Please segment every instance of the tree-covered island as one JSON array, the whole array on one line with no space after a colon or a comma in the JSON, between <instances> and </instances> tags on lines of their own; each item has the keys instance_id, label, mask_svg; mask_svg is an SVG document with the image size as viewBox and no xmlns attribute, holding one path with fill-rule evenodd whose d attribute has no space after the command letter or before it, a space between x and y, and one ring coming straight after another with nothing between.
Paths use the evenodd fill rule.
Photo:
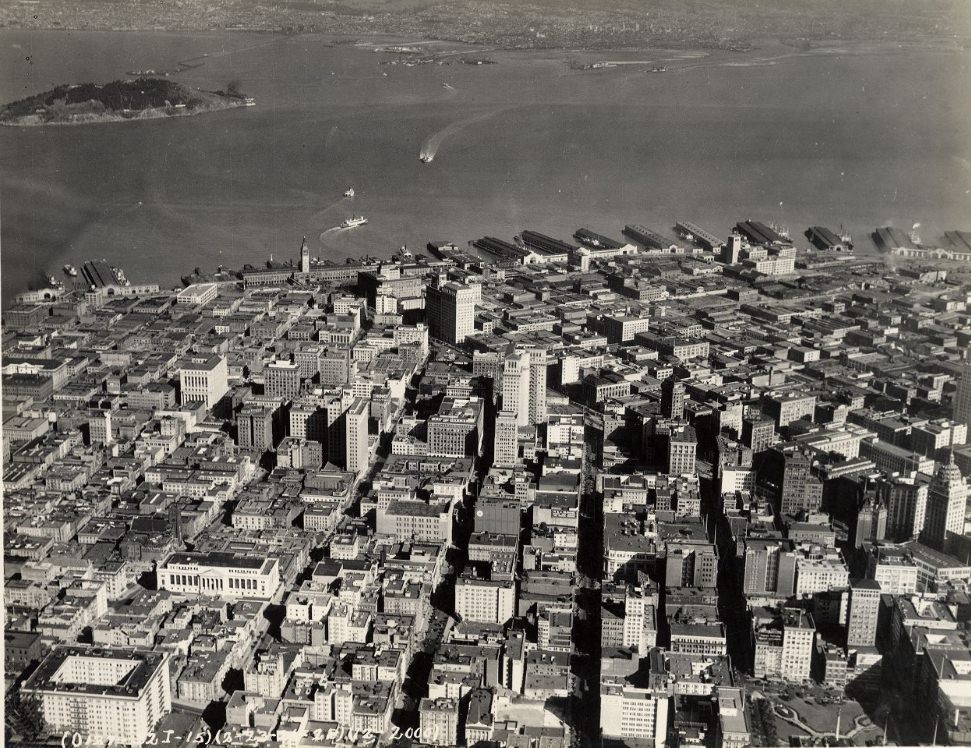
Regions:
<instances>
[{"instance_id":1,"label":"tree-covered island","mask_svg":"<svg viewBox=\"0 0 971 748\"><path fill-rule=\"evenodd\" d=\"M0 108L0 124L19 126L54 124L75 124L157 118L171 116L183 116L253 104L253 100L240 93L235 85L230 84L225 91L201 91L170 80L151 78L139 78L132 80L119 80L101 85L93 83L59 85L52 90L10 103Z\"/></svg>"}]
</instances>

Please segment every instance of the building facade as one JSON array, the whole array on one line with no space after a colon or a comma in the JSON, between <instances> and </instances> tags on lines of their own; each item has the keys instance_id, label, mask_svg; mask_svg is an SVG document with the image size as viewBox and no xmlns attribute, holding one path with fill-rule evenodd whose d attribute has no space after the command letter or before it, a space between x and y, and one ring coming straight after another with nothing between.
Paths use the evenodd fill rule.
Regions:
<instances>
[{"instance_id":1,"label":"building facade","mask_svg":"<svg viewBox=\"0 0 971 748\"><path fill-rule=\"evenodd\" d=\"M99 742L130 746L140 746L148 740L159 721L171 711L171 699L168 654L160 652L94 647L69 646L54 648L22 687L23 693L38 698L47 726L55 733L81 731L86 740L101 738Z\"/></svg>"},{"instance_id":2,"label":"building facade","mask_svg":"<svg viewBox=\"0 0 971 748\"><path fill-rule=\"evenodd\" d=\"M859 646L870 647L875 646L877 635L877 627L881 596L881 587L878 581L868 579L853 579L850 584L850 600L847 625L847 647Z\"/></svg>"},{"instance_id":3,"label":"building facade","mask_svg":"<svg viewBox=\"0 0 971 748\"><path fill-rule=\"evenodd\" d=\"M464 285L452 282L439 285L429 285L426 290L426 310L429 332L431 336L452 344L460 344L474 331L475 311L476 304L481 300L481 289L476 284Z\"/></svg>"},{"instance_id":4,"label":"building facade","mask_svg":"<svg viewBox=\"0 0 971 748\"><path fill-rule=\"evenodd\" d=\"M364 473L369 463L368 424L370 407L370 403L367 399L358 397L353 400L345 415L345 431L346 469L358 476Z\"/></svg>"},{"instance_id":5,"label":"building facade","mask_svg":"<svg viewBox=\"0 0 971 748\"><path fill-rule=\"evenodd\" d=\"M228 368L227 359L222 356L212 356L207 358L195 358L184 364L179 371L181 403L197 401L203 402L208 411L228 392Z\"/></svg>"},{"instance_id":6,"label":"building facade","mask_svg":"<svg viewBox=\"0 0 971 748\"><path fill-rule=\"evenodd\" d=\"M242 554L217 552L209 553L190 553L178 552L172 554L157 571L159 589L189 596L207 596L243 600L268 600L276 594L280 586L279 562L275 559L250 557Z\"/></svg>"},{"instance_id":7,"label":"building facade","mask_svg":"<svg viewBox=\"0 0 971 748\"><path fill-rule=\"evenodd\" d=\"M948 533L963 534L967 495L967 486L961 473L952 458L950 462L940 467L929 487L926 509L926 516L922 536L922 542L938 550L943 550Z\"/></svg>"}]
</instances>

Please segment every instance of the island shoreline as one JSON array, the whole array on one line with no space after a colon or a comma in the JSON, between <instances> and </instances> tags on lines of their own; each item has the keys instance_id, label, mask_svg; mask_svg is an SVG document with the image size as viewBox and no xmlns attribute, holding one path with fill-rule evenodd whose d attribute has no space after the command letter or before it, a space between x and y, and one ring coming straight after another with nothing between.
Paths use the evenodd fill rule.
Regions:
<instances>
[{"instance_id":1,"label":"island shoreline","mask_svg":"<svg viewBox=\"0 0 971 748\"><path fill-rule=\"evenodd\" d=\"M70 126L165 119L175 117L185 117L255 105L255 101L237 90L215 91L193 88L169 79L138 78L126 80L118 80L105 84L88 83L59 85L48 91L7 104L0 109L0 125L11 127L42 127L50 125Z\"/></svg>"},{"instance_id":2,"label":"island shoreline","mask_svg":"<svg viewBox=\"0 0 971 748\"><path fill-rule=\"evenodd\" d=\"M39 115L31 115L8 121L0 121L0 126L14 128L35 128L53 126L64 126L68 127L133 122L144 122L178 118L187 118L240 108L246 108L246 103L242 101L238 103L229 103L224 106L186 111L168 112L161 108L155 108L140 110L136 116L128 117L120 115L92 115L87 119L80 119L83 115L74 115L79 118L66 121L43 121ZM40 121L26 121L36 118Z\"/></svg>"}]
</instances>

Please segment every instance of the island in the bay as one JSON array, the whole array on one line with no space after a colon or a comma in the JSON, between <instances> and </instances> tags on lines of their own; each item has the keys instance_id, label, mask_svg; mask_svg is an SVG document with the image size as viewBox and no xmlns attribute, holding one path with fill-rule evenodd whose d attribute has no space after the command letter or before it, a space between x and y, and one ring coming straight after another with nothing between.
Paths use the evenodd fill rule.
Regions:
<instances>
[{"instance_id":1,"label":"island in the bay","mask_svg":"<svg viewBox=\"0 0 971 748\"><path fill-rule=\"evenodd\" d=\"M189 115L254 104L253 99L240 93L234 84L228 85L225 91L202 91L171 80L152 78L139 78L130 80L119 80L104 84L89 83L60 85L46 92L7 104L0 109L0 124L19 126L55 124L78 124Z\"/></svg>"}]
</instances>

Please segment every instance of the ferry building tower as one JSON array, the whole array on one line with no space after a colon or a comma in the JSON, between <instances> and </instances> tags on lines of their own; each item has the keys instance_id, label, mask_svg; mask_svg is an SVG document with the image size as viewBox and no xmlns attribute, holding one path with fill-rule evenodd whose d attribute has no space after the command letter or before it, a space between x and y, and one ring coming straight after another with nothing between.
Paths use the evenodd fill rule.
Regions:
<instances>
[{"instance_id":1,"label":"ferry building tower","mask_svg":"<svg viewBox=\"0 0 971 748\"><path fill-rule=\"evenodd\" d=\"M306 238L304 236L300 251L300 272L305 274L310 272L310 252L306 242Z\"/></svg>"}]
</instances>

